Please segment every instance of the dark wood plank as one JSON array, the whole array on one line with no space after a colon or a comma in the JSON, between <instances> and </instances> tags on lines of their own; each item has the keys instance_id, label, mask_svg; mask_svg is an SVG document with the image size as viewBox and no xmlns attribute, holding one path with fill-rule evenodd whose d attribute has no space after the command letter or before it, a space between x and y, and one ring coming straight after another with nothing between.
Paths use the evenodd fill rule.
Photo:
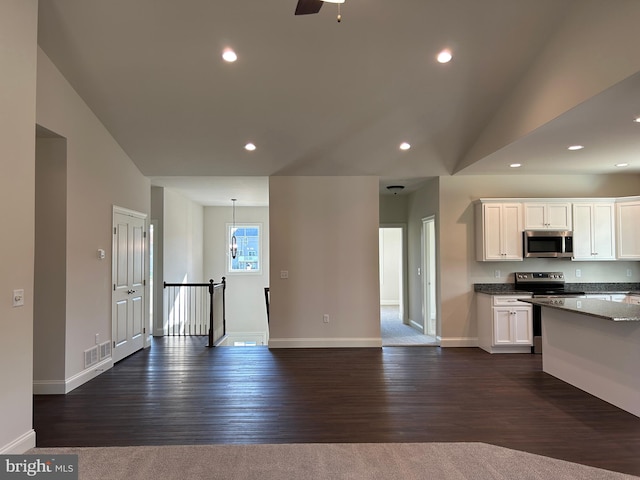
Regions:
<instances>
[{"instance_id":1,"label":"dark wood plank","mask_svg":"<svg viewBox=\"0 0 640 480\"><path fill-rule=\"evenodd\" d=\"M38 446L96 446L241 443L408 442L483 442L640 476L640 419L542 372L540 355L490 355L476 348L444 349L433 347L389 347L381 349L270 349L260 347L205 349L206 337L158 338L149 350L139 352L66 396L35 396L34 419Z\"/></svg>"}]
</instances>

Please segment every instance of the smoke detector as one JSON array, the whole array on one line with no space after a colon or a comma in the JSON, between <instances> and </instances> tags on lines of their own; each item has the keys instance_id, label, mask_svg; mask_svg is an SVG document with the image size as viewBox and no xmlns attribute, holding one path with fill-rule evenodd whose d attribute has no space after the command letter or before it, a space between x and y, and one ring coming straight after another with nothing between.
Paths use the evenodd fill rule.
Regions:
<instances>
[{"instance_id":1,"label":"smoke detector","mask_svg":"<svg viewBox=\"0 0 640 480\"><path fill-rule=\"evenodd\" d=\"M396 195L400 192L405 188L403 185L389 185L391 186L387 186L386 188L395 195Z\"/></svg>"}]
</instances>

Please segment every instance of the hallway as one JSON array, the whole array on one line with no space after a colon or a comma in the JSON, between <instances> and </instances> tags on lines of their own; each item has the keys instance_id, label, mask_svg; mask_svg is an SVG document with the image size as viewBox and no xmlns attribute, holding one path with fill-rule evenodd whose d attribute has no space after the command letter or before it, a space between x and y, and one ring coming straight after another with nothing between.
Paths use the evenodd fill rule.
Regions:
<instances>
[{"instance_id":1,"label":"hallway","mask_svg":"<svg viewBox=\"0 0 640 480\"><path fill-rule=\"evenodd\" d=\"M414 328L408 325L402 323L399 314L399 306L385 306L380 306L382 346L439 346L438 340L434 336L424 335Z\"/></svg>"}]
</instances>

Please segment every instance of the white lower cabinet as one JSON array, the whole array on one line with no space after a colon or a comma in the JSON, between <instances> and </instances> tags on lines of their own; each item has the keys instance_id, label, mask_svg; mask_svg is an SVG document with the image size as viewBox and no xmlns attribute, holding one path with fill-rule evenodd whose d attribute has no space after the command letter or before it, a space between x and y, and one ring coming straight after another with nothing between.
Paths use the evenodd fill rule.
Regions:
<instances>
[{"instance_id":1,"label":"white lower cabinet","mask_svg":"<svg viewBox=\"0 0 640 480\"><path fill-rule=\"evenodd\" d=\"M530 295L497 295L477 294L478 341L479 347L490 353L530 353L533 343L532 320L532 305L518 300L524 298L531 298Z\"/></svg>"},{"instance_id":2,"label":"white lower cabinet","mask_svg":"<svg viewBox=\"0 0 640 480\"><path fill-rule=\"evenodd\" d=\"M532 330L531 332L532 318L531 307L523 306L512 306L510 307L493 307L493 313L494 325L493 340L495 346L502 345L521 345L532 346Z\"/></svg>"}]
</instances>

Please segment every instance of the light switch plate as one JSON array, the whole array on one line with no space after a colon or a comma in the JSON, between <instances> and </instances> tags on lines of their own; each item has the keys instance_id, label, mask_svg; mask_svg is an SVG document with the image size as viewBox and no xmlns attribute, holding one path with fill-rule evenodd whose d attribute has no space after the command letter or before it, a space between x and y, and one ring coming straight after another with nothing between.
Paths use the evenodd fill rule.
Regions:
<instances>
[{"instance_id":1,"label":"light switch plate","mask_svg":"<svg viewBox=\"0 0 640 480\"><path fill-rule=\"evenodd\" d=\"M24 306L25 302L24 301L24 289L17 289L13 291L13 307Z\"/></svg>"}]
</instances>

